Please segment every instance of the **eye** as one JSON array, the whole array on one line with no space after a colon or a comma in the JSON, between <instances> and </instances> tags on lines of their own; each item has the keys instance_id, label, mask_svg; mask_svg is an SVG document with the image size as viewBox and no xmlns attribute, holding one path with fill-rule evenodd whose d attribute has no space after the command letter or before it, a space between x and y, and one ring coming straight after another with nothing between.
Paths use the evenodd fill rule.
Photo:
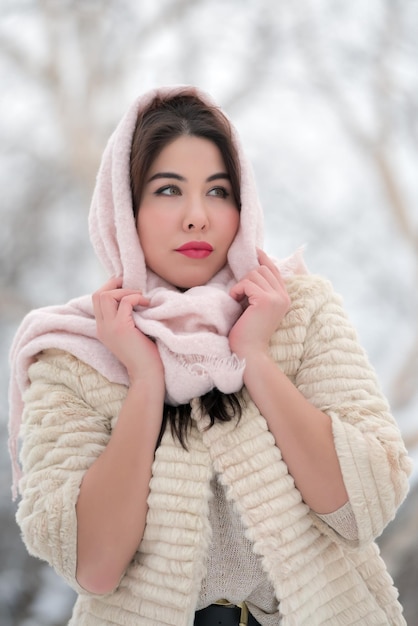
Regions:
<instances>
[{"instance_id":1,"label":"eye","mask_svg":"<svg viewBox=\"0 0 418 626\"><path fill-rule=\"evenodd\" d=\"M225 199L230 195L229 191L225 188L221 186L217 186L209 190L208 195Z\"/></svg>"},{"instance_id":2,"label":"eye","mask_svg":"<svg viewBox=\"0 0 418 626\"><path fill-rule=\"evenodd\" d=\"M155 193L157 195L163 195L170 196L174 195L177 196L181 195L181 192L179 188L175 185L166 185L156 190Z\"/></svg>"}]
</instances>

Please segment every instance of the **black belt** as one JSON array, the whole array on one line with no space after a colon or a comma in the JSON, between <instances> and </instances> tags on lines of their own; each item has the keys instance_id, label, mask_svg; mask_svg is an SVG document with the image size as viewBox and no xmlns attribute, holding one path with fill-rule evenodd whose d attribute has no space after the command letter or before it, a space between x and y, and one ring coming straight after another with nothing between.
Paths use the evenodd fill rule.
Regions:
<instances>
[{"instance_id":1,"label":"black belt","mask_svg":"<svg viewBox=\"0 0 418 626\"><path fill-rule=\"evenodd\" d=\"M196 612L195 615L194 626L261 626L248 610L245 603L239 606L227 603L213 604Z\"/></svg>"}]
</instances>

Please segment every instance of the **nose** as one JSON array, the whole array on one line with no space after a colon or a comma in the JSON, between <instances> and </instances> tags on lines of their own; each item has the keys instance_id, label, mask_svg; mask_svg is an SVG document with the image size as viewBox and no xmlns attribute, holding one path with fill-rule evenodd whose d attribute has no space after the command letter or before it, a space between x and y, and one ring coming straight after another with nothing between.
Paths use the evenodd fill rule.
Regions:
<instances>
[{"instance_id":1,"label":"nose","mask_svg":"<svg viewBox=\"0 0 418 626\"><path fill-rule=\"evenodd\" d=\"M185 212L183 223L183 229L186 231L190 231L194 230L199 231L203 231L208 228L209 222L207 212L205 208L204 203L200 200L194 199L196 200L191 201Z\"/></svg>"}]
</instances>

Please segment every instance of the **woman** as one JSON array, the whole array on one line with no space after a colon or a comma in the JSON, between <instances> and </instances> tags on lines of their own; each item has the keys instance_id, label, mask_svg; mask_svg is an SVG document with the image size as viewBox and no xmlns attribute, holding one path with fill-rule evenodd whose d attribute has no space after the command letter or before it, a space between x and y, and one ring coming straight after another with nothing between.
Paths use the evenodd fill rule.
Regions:
<instances>
[{"instance_id":1,"label":"woman","mask_svg":"<svg viewBox=\"0 0 418 626\"><path fill-rule=\"evenodd\" d=\"M79 594L70 624L96 626L106 624L182 625L229 624L294 625L405 624L397 595L374 541L394 515L408 491L409 458L374 373L329 282L307 274L299 255L277 264L262 251L261 215L251 176L233 127L208 96L190 86L155 90L137 100L116 129L104 153L91 208L90 230L93 246L111 279L92 296L29 313L18 332L12 349L11 450L13 458L22 409L21 496L17 517L29 552L49 562Z\"/></svg>"}]
</instances>

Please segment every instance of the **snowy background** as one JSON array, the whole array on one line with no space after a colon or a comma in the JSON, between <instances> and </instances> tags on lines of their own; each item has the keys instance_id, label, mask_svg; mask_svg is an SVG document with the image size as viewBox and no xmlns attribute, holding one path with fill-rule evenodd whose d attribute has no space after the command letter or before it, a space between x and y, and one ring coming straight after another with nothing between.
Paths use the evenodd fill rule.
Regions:
<instances>
[{"instance_id":1,"label":"snowy background","mask_svg":"<svg viewBox=\"0 0 418 626\"><path fill-rule=\"evenodd\" d=\"M340 293L381 380L418 469L418 4L415 0L185 0L0 0L0 252L1 264L0 287L0 385L0 626L64 626L74 598L50 569L26 555L14 522L15 505L10 500L10 470L7 452L7 419L8 351L12 335L23 315L33 307L59 303L96 288L105 280L88 242L87 217L96 171L107 138L133 98L149 88L164 84L192 83L210 92L233 119L254 167L265 214L267 250L274 256L286 256L302 244L310 271L326 275ZM418 518L416 469L411 481L412 496L382 538L381 547L401 594L409 626L418 626Z\"/></svg>"}]
</instances>

